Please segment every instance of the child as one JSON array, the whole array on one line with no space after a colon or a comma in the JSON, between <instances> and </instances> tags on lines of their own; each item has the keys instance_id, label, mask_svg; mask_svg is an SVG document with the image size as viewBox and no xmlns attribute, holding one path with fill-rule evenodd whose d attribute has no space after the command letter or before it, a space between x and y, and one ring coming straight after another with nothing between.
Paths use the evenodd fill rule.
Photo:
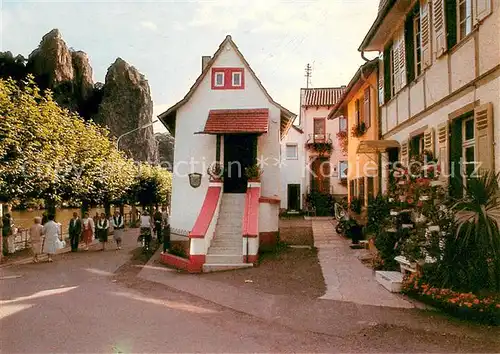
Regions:
<instances>
[{"instance_id":1,"label":"child","mask_svg":"<svg viewBox=\"0 0 500 354\"><path fill-rule=\"evenodd\" d=\"M38 263L38 256L41 252L42 234L43 227L41 224L41 220L43 220L39 217L35 217L34 221L34 225L31 226L30 230L31 248L33 256L33 263Z\"/></svg>"}]
</instances>

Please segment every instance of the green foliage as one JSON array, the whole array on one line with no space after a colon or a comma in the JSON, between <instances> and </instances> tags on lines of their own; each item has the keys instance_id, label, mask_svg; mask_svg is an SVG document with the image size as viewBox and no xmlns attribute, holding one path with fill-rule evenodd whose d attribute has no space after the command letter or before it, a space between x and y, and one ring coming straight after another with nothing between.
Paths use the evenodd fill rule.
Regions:
<instances>
[{"instance_id":1,"label":"green foliage","mask_svg":"<svg viewBox=\"0 0 500 354\"><path fill-rule=\"evenodd\" d=\"M396 270L398 267L398 263L393 259L400 254L397 247L398 241L409 232L406 230L401 229L399 230L383 230L378 234L376 235L375 242L375 246L379 252L380 262L380 269L389 270Z\"/></svg>"},{"instance_id":2,"label":"green foliage","mask_svg":"<svg viewBox=\"0 0 500 354\"><path fill-rule=\"evenodd\" d=\"M380 194L375 197L369 200L367 211L368 213L368 218L367 229L368 233L378 234L385 225L387 224L388 220L387 220L390 214L391 204L386 196Z\"/></svg>"},{"instance_id":3,"label":"green foliage","mask_svg":"<svg viewBox=\"0 0 500 354\"><path fill-rule=\"evenodd\" d=\"M350 202L349 207L351 211L357 214L360 214L362 209L362 203L361 199L354 197L353 197Z\"/></svg>"},{"instance_id":4,"label":"green foliage","mask_svg":"<svg viewBox=\"0 0 500 354\"><path fill-rule=\"evenodd\" d=\"M316 208L316 212L317 216L329 216L333 215L334 206L335 200L333 195L326 193L316 192L312 192L306 196L306 201L314 207Z\"/></svg>"},{"instance_id":5,"label":"green foliage","mask_svg":"<svg viewBox=\"0 0 500 354\"><path fill-rule=\"evenodd\" d=\"M360 122L362 123L357 124L352 127L351 134L352 137L360 137L365 134L366 130L367 131L366 125L364 122Z\"/></svg>"},{"instance_id":6,"label":"green foliage","mask_svg":"<svg viewBox=\"0 0 500 354\"><path fill-rule=\"evenodd\" d=\"M463 279L456 279L453 285L459 288L474 286L472 290L490 289L500 292L500 234L498 222L500 218L500 204L498 199L500 174L489 172L480 177L469 180L465 187L466 196L452 207L456 216L456 226L455 237L448 242L448 246L454 250L454 255L450 255L452 263L462 275Z\"/></svg>"},{"instance_id":7,"label":"green foliage","mask_svg":"<svg viewBox=\"0 0 500 354\"><path fill-rule=\"evenodd\" d=\"M57 202L66 201L84 201L94 203L102 203L121 198L134 181L136 169L132 161L125 158L123 154L116 149L107 129L90 122L86 122L75 114L63 109L53 100L50 92L43 94L35 84L31 75L25 80L17 83L11 79L5 80L0 79L0 114L2 121L0 128L0 199L7 201L16 200L23 201L37 198L44 199L52 205Z\"/></svg>"},{"instance_id":8,"label":"green foliage","mask_svg":"<svg viewBox=\"0 0 500 354\"><path fill-rule=\"evenodd\" d=\"M263 172L258 164L256 164L245 168L245 176L249 179L259 179L262 173Z\"/></svg>"},{"instance_id":9,"label":"green foliage","mask_svg":"<svg viewBox=\"0 0 500 354\"><path fill-rule=\"evenodd\" d=\"M184 247L180 244L178 244L176 243L171 246L168 252L170 254L183 258L188 258Z\"/></svg>"},{"instance_id":10,"label":"green foliage","mask_svg":"<svg viewBox=\"0 0 500 354\"><path fill-rule=\"evenodd\" d=\"M332 143L328 141L329 142L315 142L307 143L307 147L309 150L317 152L320 155L330 154L333 150L333 145Z\"/></svg>"},{"instance_id":11,"label":"green foliage","mask_svg":"<svg viewBox=\"0 0 500 354\"><path fill-rule=\"evenodd\" d=\"M168 201L169 194L171 190L172 179L171 178L171 173L167 170L158 166L153 166L143 163L137 166L137 176L130 188L129 195L129 200L134 203L138 203L143 206L147 206L164 203Z\"/></svg>"}]
</instances>

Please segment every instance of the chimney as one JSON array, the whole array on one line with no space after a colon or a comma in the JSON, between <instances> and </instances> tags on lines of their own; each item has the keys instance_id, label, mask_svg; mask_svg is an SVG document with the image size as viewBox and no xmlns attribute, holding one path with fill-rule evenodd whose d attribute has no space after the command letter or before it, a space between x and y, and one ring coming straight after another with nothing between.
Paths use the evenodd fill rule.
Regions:
<instances>
[{"instance_id":1,"label":"chimney","mask_svg":"<svg viewBox=\"0 0 500 354\"><path fill-rule=\"evenodd\" d=\"M211 56L202 56L202 71L204 71L207 65L211 59Z\"/></svg>"}]
</instances>

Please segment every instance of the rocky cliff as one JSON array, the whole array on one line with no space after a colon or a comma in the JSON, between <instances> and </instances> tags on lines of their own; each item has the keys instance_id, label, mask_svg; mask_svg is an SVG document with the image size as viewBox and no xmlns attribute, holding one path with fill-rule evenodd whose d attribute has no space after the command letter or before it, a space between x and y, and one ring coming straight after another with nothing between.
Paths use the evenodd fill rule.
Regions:
<instances>
[{"instance_id":1,"label":"rocky cliff","mask_svg":"<svg viewBox=\"0 0 500 354\"><path fill-rule=\"evenodd\" d=\"M152 121L152 103L149 85L146 79L134 68L121 59L117 59L109 68L106 77L105 84L99 83L94 84L93 77L93 72L88 56L85 52L69 49L63 39L59 30L54 29L42 37L38 47L29 55L28 60L21 56L14 57L10 52L0 53L0 78L12 77L16 80L22 79L29 73L33 74L37 83L41 89L52 89L55 99L61 106L77 112L85 119L92 119L99 123L106 125L116 137L131 130L144 126ZM119 148L128 152L132 158L143 161L156 161L158 153L152 127L148 127L127 135L120 140Z\"/></svg>"},{"instance_id":2,"label":"rocky cliff","mask_svg":"<svg viewBox=\"0 0 500 354\"><path fill-rule=\"evenodd\" d=\"M158 146L158 150L159 160L163 167L170 168L168 167L173 167L174 155L174 145L175 139L168 133L156 133L155 136Z\"/></svg>"},{"instance_id":3,"label":"rocky cliff","mask_svg":"<svg viewBox=\"0 0 500 354\"><path fill-rule=\"evenodd\" d=\"M155 162L158 160L157 146L152 127L140 128L152 122L153 103L151 97L149 84L143 75L135 68L119 57L108 69L103 89L103 98L98 110L97 121L109 127L113 135L119 137L123 134L128 133L119 140L119 149L125 151L136 160Z\"/></svg>"}]
</instances>

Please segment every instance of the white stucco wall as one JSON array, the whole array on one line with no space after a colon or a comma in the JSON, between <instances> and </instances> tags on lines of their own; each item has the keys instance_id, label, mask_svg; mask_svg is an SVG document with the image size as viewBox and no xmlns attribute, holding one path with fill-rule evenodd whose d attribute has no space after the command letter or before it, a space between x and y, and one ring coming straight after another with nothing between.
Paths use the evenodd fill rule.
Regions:
<instances>
[{"instance_id":1,"label":"white stucco wall","mask_svg":"<svg viewBox=\"0 0 500 354\"><path fill-rule=\"evenodd\" d=\"M292 127L282 141L281 146L281 183L280 198L281 208L286 209L288 208L288 184L300 184L300 208L302 208L303 202L303 195L305 192L304 186L305 174L305 151L304 147L305 141L305 134L301 133ZM290 144L296 145L298 154L296 159L288 159L286 155L286 146Z\"/></svg>"},{"instance_id":2,"label":"white stucco wall","mask_svg":"<svg viewBox=\"0 0 500 354\"><path fill-rule=\"evenodd\" d=\"M259 233L266 232L273 232L278 231L279 227L279 210L280 204L260 203L259 210Z\"/></svg>"},{"instance_id":3,"label":"white stucco wall","mask_svg":"<svg viewBox=\"0 0 500 354\"><path fill-rule=\"evenodd\" d=\"M270 109L269 126L269 132L260 136L258 140L258 153L268 157L270 161L279 160L280 147L279 138L280 110L272 103L268 99L251 75L249 71L245 68L245 90L211 90L211 73L205 76L196 90L187 103L178 109L176 119L176 141L174 153L174 172L172 184L171 212L172 210L171 223L173 229L191 230L200 211L208 186L208 178L206 171L211 162L215 160L216 137L212 135L194 134L203 131L210 109L237 109L266 108ZM262 194L266 196L279 195L280 183L280 173L279 164L269 166L265 166L262 178ZM214 63L212 67L244 67L243 63L232 47L228 44L228 50L223 50ZM202 185L197 188L192 188L189 183L188 173L197 172L202 173ZM199 163L195 164L188 165L191 160Z\"/></svg>"}]
</instances>

